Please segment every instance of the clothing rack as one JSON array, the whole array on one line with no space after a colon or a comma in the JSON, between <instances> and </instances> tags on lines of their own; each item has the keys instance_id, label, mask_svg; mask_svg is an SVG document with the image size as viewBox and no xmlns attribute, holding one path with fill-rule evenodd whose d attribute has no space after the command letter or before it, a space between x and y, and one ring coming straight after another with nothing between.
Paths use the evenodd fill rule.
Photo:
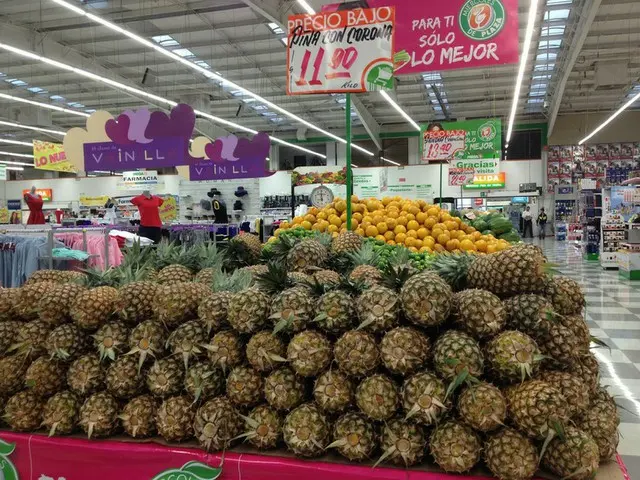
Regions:
<instances>
[{"instance_id":1,"label":"clothing rack","mask_svg":"<svg viewBox=\"0 0 640 480\"><path fill-rule=\"evenodd\" d=\"M23 234L41 234L45 233L47 237L47 246L49 253L49 269L53 269L53 257L52 253L54 246L54 241L53 230L50 228L46 229L38 228L25 228L16 228L4 229L0 230L0 234L6 234L19 236L23 236Z\"/></svg>"}]
</instances>

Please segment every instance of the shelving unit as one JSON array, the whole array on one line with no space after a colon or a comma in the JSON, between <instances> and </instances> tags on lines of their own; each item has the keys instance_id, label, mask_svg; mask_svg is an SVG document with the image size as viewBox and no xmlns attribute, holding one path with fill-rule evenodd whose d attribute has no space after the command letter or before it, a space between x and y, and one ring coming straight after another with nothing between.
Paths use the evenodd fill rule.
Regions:
<instances>
[{"instance_id":1,"label":"shelving unit","mask_svg":"<svg viewBox=\"0 0 640 480\"><path fill-rule=\"evenodd\" d=\"M600 259L601 266L605 269L618 269L617 253L623 243L625 242L627 229L622 216L618 214L606 214L601 223L602 230L600 250L601 254Z\"/></svg>"},{"instance_id":2,"label":"shelving unit","mask_svg":"<svg viewBox=\"0 0 640 480\"><path fill-rule=\"evenodd\" d=\"M582 227L582 235L581 246L583 257L589 261L595 261L599 260L601 237L600 233L602 216L602 192L599 190L582 190L580 196L580 216Z\"/></svg>"}]
</instances>

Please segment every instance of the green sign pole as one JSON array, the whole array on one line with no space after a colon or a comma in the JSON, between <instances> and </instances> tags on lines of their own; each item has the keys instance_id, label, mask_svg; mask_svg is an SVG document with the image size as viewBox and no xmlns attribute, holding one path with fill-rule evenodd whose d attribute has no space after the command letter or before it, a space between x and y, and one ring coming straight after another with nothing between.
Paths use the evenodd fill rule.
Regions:
<instances>
[{"instance_id":1,"label":"green sign pole","mask_svg":"<svg viewBox=\"0 0 640 480\"><path fill-rule=\"evenodd\" d=\"M351 94L347 93L346 96L346 142L347 140L346 149L346 161L347 177L346 181L347 185L346 201L347 209L347 230L352 230L352 218L351 199L353 192L352 160L351 155L352 134L351 129Z\"/></svg>"}]
</instances>

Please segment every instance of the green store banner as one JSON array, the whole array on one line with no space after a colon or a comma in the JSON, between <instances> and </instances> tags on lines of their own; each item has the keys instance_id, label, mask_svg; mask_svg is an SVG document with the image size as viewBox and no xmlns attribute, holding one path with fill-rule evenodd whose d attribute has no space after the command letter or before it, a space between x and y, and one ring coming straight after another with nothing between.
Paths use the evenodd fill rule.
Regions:
<instances>
[{"instance_id":1,"label":"green store banner","mask_svg":"<svg viewBox=\"0 0 640 480\"><path fill-rule=\"evenodd\" d=\"M502 127L501 120L497 118L481 119L453 122L435 122L421 126L421 140L422 159L424 163L439 161L448 161L453 168L472 168L476 174L498 174L500 170Z\"/></svg>"}]
</instances>

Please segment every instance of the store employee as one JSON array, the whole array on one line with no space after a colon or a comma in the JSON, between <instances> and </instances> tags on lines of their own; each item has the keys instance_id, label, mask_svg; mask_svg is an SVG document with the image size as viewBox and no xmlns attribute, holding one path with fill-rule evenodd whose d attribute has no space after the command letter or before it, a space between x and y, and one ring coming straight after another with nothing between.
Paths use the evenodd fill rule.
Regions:
<instances>
[{"instance_id":1,"label":"store employee","mask_svg":"<svg viewBox=\"0 0 640 480\"><path fill-rule=\"evenodd\" d=\"M154 243L159 243L161 239L161 230L162 224L159 212L159 207L163 205L164 201L161 197L153 195L146 189L142 195L136 196L131 201L132 204L138 207L140 218L140 226L138 232L139 236L148 238L154 241Z\"/></svg>"}]
</instances>

